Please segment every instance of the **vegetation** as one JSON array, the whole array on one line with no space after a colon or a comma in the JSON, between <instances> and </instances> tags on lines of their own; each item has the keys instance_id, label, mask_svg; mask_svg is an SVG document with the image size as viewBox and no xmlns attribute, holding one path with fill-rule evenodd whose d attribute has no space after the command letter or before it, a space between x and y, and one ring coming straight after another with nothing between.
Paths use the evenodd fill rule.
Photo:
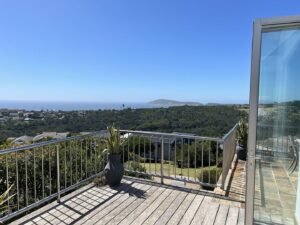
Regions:
<instances>
[{"instance_id":1,"label":"vegetation","mask_svg":"<svg viewBox=\"0 0 300 225\"><path fill-rule=\"evenodd\" d=\"M5 142L10 137L16 137L24 135L29 135L33 136L46 131L67 132L78 133L84 131L93 131L106 129L107 126L112 124L123 129L129 129L155 131L168 132L185 132L205 136L213 136L220 137L230 130L239 119L247 116L247 112L240 110L235 106L221 106L182 106L166 108L142 109L106 110L90 111L86 111L82 114L77 111L67 112L58 112L64 115L60 118L45 117L44 120L36 120L28 122L20 121L10 121L0 125L0 144Z\"/></svg>"},{"instance_id":2,"label":"vegetation","mask_svg":"<svg viewBox=\"0 0 300 225\"><path fill-rule=\"evenodd\" d=\"M11 210L15 212L19 196L20 208L33 203L37 200L41 200L45 197L49 196L57 191L57 147L59 150L60 179L61 189L64 189L86 178L103 170L105 163L105 157L102 153L105 147L102 140L96 137L92 138L88 137L83 140L75 140L57 144L49 145L45 147L38 147L33 149L25 150L15 153L7 154L7 157L0 155L0 177L5 179L0 179L0 193L6 192L8 183L13 186L10 191L11 194L15 194L10 200ZM18 181L19 195L16 195L17 191L17 172L16 168L18 168ZM6 178L6 164L8 171L8 181Z\"/></svg>"},{"instance_id":3,"label":"vegetation","mask_svg":"<svg viewBox=\"0 0 300 225\"><path fill-rule=\"evenodd\" d=\"M203 182L204 183L215 184L217 183L220 176L222 172L222 168L214 167L207 167L203 169L201 169L199 174L198 177L199 181ZM203 188L208 189L212 189L208 187L207 186L206 188L204 184L203 187Z\"/></svg>"},{"instance_id":4,"label":"vegetation","mask_svg":"<svg viewBox=\"0 0 300 225\"><path fill-rule=\"evenodd\" d=\"M105 139L104 139L107 146L107 149L103 150L106 151L106 150L111 154L120 154L121 152L121 147L123 143L120 138L120 133L118 128L117 130L114 126L110 126L107 128L108 134L109 136Z\"/></svg>"},{"instance_id":5,"label":"vegetation","mask_svg":"<svg viewBox=\"0 0 300 225\"><path fill-rule=\"evenodd\" d=\"M0 195L0 216L7 211L7 206L3 205L11 199L14 195L9 196L11 195L9 195L10 190L12 187L11 185L4 193Z\"/></svg>"},{"instance_id":6,"label":"vegetation","mask_svg":"<svg viewBox=\"0 0 300 225\"><path fill-rule=\"evenodd\" d=\"M18 179L19 195L11 198L11 205L15 205L19 196L20 208L53 194L57 189L57 166L56 162L57 156L57 146L59 149L61 190L102 170L105 165L105 157L102 152L106 147L111 152L121 152L122 158L131 171L143 172L154 171L155 162L154 155L154 150L157 146L146 137L131 136L122 144L117 129L110 127L111 137L106 142L102 139L87 137L83 140L74 140L45 147L40 147L9 154L5 157L0 155L0 177L5 178L0 180L0 193L4 193L7 188L7 183L14 185L10 192L16 194L16 173L18 168ZM4 148L10 147L10 143L6 141L8 137L27 135L35 135L42 132L49 131L64 132L68 131L74 134L84 131L104 130L109 124L113 124L124 129L145 130L151 131L192 133L200 135L221 137L232 128L239 119L246 116L245 112L241 111L234 106L183 106L179 107L148 109L135 109L87 111L82 115L77 112L65 112L62 119L47 118L29 122L11 121L0 125L0 138ZM219 172L222 162L221 147L214 142L183 139L170 143L170 162L164 161L164 170L168 175L170 167L170 175L174 170L178 176L189 176L197 179L202 168L215 167ZM197 168L197 172L193 174L192 169L188 170L184 163L182 170L176 163L181 160L186 163L192 168ZM150 175L138 174L136 176L150 179ZM8 182L6 178L6 165L8 165ZM158 161L156 170L161 169ZM129 171L127 175L135 175ZM202 171L204 178L206 173ZM27 178L25 175L27 170Z\"/></svg>"},{"instance_id":7,"label":"vegetation","mask_svg":"<svg viewBox=\"0 0 300 225\"><path fill-rule=\"evenodd\" d=\"M246 119L241 119L239 122L237 130L237 138L239 145L245 149L247 149L248 135L248 125L246 121L244 120Z\"/></svg>"},{"instance_id":8,"label":"vegetation","mask_svg":"<svg viewBox=\"0 0 300 225\"><path fill-rule=\"evenodd\" d=\"M126 167L125 167L127 171L124 172L125 175L130 176L146 179L151 179L151 176L147 174L142 174L147 172L144 166L137 162L132 161L128 161L126 164Z\"/></svg>"}]
</instances>

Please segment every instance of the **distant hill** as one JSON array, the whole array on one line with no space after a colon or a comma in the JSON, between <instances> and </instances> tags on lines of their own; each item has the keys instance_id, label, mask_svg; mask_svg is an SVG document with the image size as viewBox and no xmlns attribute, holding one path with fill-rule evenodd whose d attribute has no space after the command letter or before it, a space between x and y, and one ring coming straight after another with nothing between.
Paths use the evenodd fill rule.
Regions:
<instances>
[{"instance_id":1,"label":"distant hill","mask_svg":"<svg viewBox=\"0 0 300 225\"><path fill-rule=\"evenodd\" d=\"M199 106L204 105L198 102L191 102L187 101L187 102L172 100L164 99L159 99L155 100L147 103L150 104L165 106L181 106L185 105L194 106Z\"/></svg>"},{"instance_id":2,"label":"distant hill","mask_svg":"<svg viewBox=\"0 0 300 225\"><path fill-rule=\"evenodd\" d=\"M218 106L223 104L217 103L207 103L206 106Z\"/></svg>"}]
</instances>

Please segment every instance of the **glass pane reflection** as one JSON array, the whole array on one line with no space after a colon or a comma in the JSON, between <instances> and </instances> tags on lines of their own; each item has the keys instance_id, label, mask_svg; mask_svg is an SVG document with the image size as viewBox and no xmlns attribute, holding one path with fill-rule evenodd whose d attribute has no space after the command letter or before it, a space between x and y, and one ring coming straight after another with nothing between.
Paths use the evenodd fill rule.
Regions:
<instances>
[{"instance_id":1,"label":"glass pane reflection","mask_svg":"<svg viewBox=\"0 0 300 225\"><path fill-rule=\"evenodd\" d=\"M255 223L274 224L296 224L296 217L300 222L300 206L299 185L298 173L299 169L300 123L300 29L291 29L278 31L264 32L262 36L259 99L256 152L254 219Z\"/></svg>"}]
</instances>

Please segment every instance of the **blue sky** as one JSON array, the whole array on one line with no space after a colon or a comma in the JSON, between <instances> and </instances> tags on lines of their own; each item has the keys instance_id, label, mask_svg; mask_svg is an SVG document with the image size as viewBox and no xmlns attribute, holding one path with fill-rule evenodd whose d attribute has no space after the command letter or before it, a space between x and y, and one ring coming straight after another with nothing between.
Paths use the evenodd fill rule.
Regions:
<instances>
[{"instance_id":1,"label":"blue sky","mask_svg":"<svg viewBox=\"0 0 300 225\"><path fill-rule=\"evenodd\" d=\"M12 0L8 1L0 0L0 75L1 81L0 100L80 101L99 102L144 102L159 98L207 102L233 103L248 102L249 89L252 23L255 18L291 15L299 14L300 4L298 0L281 1L277 0L254 0L248 1L234 0L220 1L146 0L82 0L16 1Z\"/></svg>"}]
</instances>

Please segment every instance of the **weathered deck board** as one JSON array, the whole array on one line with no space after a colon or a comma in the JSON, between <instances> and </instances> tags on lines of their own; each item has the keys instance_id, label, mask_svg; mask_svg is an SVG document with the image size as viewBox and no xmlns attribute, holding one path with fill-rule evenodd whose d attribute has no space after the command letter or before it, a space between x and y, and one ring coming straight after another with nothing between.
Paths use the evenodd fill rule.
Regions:
<instances>
[{"instance_id":1,"label":"weathered deck board","mask_svg":"<svg viewBox=\"0 0 300 225\"><path fill-rule=\"evenodd\" d=\"M194 217L196 213L204 198L204 196L200 195L196 195L196 196L190 206L187 210L185 214L182 218L180 222L181 225L190 224Z\"/></svg>"},{"instance_id":2,"label":"weathered deck board","mask_svg":"<svg viewBox=\"0 0 300 225\"><path fill-rule=\"evenodd\" d=\"M237 224L239 211L239 208L235 207L231 207L229 210L227 219L226 224L226 225Z\"/></svg>"},{"instance_id":3,"label":"weathered deck board","mask_svg":"<svg viewBox=\"0 0 300 225\"><path fill-rule=\"evenodd\" d=\"M151 186L151 188L146 192L146 196L143 198L139 198L135 199L133 203L128 206L122 211L115 217L110 221L106 224L118 224L124 219L138 207L147 199L147 196L150 196L159 188L155 186Z\"/></svg>"},{"instance_id":4,"label":"weathered deck board","mask_svg":"<svg viewBox=\"0 0 300 225\"><path fill-rule=\"evenodd\" d=\"M167 198L152 214L148 219L143 222L143 224L148 225L152 225L156 223L156 222L164 212L173 202L179 194L180 192L181 191L174 190Z\"/></svg>"},{"instance_id":5,"label":"weathered deck board","mask_svg":"<svg viewBox=\"0 0 300 225\"><path fill-rule=\"evenodd\" d=\"M195 215L191 223L193 225L197 225L202 223L206 215L209 208L209 205L212 200L212 197L208 196L205 196L203 201L202 202L202 203Z\"/></svg>"},{"instance_id":6,"label":"weathered deck board","mask_svg":"<svg viewBox=\"0 0 300 225\"><path fill-rule=\"evenodd\" d=\"M168 189L162 193L156 201L155 201L141 214L130 224L135 225L139 225L143 224L144 221L147 220L150 215L159 207L172 192L172 190L170 189Z\"/></svg>"},{"instance_id":7,"label":"weathered deck board","mask_svg":"<svg viewBox=\"0 0 300 225\"><path fill-rule=\"evenodd\" d=\"M239 211L238 223L236 224L240 225L243 225L244 224L245 216L245 209L241 208L239 209L240 213Z\"/></svg>"},{"instance_id":8,"label":"weathered deck board","mask_svg":"<svg viewBox=\"0 0 300 225\"><path fill-rule=\"evenodd\" d=\"M178 224L186 212L186 211L196 196L197 195L193 193L189 193L188 195L176 211L171 218L167 224Z\"/></svg>"},{"instance_id":9,"label":"weathered deck board","mask_svg":"<svg viewBox=\"0 0 300 225\"><path fill-rule=\"evenodd\" d=\"M177 197L169 208L165 210L164 214L162 215L156 223L156 225L166 224L170 219L181 204L186 197L188 193L189 192L181 192L178 197Z\"/></svg>"},{"instance_id":10,"label":"weathered deck board","mask_svg":"<svg viewBox=\"0 0 300 225\"><path fill-rule=\"evenodd\" d=\"M218 203L214 202L210 202L208 211L203 222L203 225L213 225L216 217L217 215L218 210L220 206Z\"/></svg>"},{"instance_id":11,"label":"weathered deck board","mask_svg":"<svg viewBox=\"0 0 300 225\"><path fill-rule=\"evenodd\" d=\"M229 206L225 205L220 205L217 216L216 217L216 221L215 219L214 225L225 225L226 223L227 216L228 214Z\"/></svg>"},{"instance_id":12,"label":"weathered deck board","mask_svg":"<svg viewBox=\"0 0 300 225\"><path fill-rule=\"evenodd\" d=\"M144 185L140 187L140 189L139 191L138 188L139 188L137 185L137 190L136 190L130 194L126 194L127 199L125 199L120 205L118 201L116 204L117 204L114 209L109 212L109 214L105 215L101 218L98 218L98 214L95 218L96 222L94 222L100 225L105 224L106 224L114 218L124 210L130 205L133 204L133 201L136 200L137 196L141 196L144 195L144 191L145 192L152 187L148 185ZM135 196L130 198L130 195Z\"/></svg>"},{"instance_id":13,"label":"weathered deck board","mask_svg":"<svg viewBox=\"0 0 300 225\"><path fill-rule=\"evenodd\" d=\"M107 186L101 187L95 187L92 183L63 197L60 204L53 202L11 223L14 224L33 224L37 225L52 224L95 224L99 225L104 224L154 224L158 225L163 224L209 224L222 225L226 224L235 225L240 225L244 224L245 210L241 208L236 207L236 202L230 206L230 201L226 201L226 205L211 193L200 192L181 187L176 187L158 184L150 181L129 178L125 178L120 186L114 189Z\"/></svg>"}]
</instances>

